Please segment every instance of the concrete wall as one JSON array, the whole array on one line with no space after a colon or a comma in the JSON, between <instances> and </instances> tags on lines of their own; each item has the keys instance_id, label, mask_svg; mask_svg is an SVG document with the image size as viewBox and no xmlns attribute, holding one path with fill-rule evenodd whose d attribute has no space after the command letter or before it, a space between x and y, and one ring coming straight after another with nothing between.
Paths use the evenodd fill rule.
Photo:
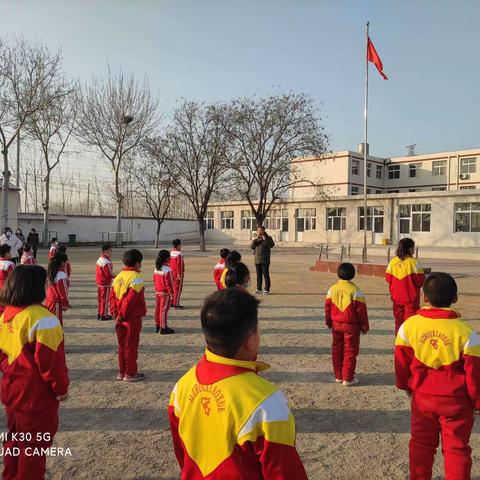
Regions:
<instances>
[{"instance_id":1,"label":"concrete wall","mask_svg":"<svg viewBox=\"0 0 480 480\"><path fill-rule=\"evenodd\" d=\"M20 191L15 189L9 190L8 209L8 218L7 225L11 227L14 232L17 227L17 213L19 209L20 199ZM0 213L2 210L2 189L0 189Z\"/></svg>"},{"instance_id":2,"label":"concrete wall","mask_svg":"<svg viewBox=\"0 0 480 480\"><path fill-rule=\"evenodd\" d=\"M76 234L78 242L102 242L102 231L106 242L105 232L114 232L116 228L116 219L112 217L89 216L71 215L73 216L52 215L50 222L50 236L57 236L61 242L67 242L69 234ZM156 227L156 220L149 218L124 218L122 222L122 229L126 234L126 240L136 242L154 242ZM167 219L162 225L160 237L161 242L169 241L176 237L188 242L198 241L197 221L187 220ZM18 222L24 233L35 227L41 233L43 229L42 214L18 214ZM113 234L109 240L113 241Z\"/></svg>"}]
</instances>

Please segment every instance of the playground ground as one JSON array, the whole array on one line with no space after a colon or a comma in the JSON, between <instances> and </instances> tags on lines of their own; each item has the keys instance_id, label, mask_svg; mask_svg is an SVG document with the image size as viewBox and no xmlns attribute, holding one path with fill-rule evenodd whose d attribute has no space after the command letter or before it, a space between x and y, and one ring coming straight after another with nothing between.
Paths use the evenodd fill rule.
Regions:
<instances>
[{"instance_id":1,"label":"playground ground","mask_svg":"<svg viewBox=\"0 0 480 480\"><path fill-rule=\"evenodd\" d=\"M311 479L406 479L408 472L409 405L405 394L395 389L393 370L393 323L388 292L383 279L359 277L355 280L366 293L369 310L371 330L362 340L357 372L361 385L350 389L334 384L331 372L330 335L323 322L322 305L327 288L335 279L334 275L312 272L307 269L316 259L314 249L276 249L272 259L272 296L261 297L260 320L262 340L260 358L273 366L266 377L279 384L288 396L296 420L298 449ZM94 270L98 252L93 248L76 248L69 251L73 269L71 296L72 308L65 317L65 340L71 380L70 399L61 407L61 426L55 440L56 447L71 448L72 457L50 457L47 466L49 479L145 479L178 479L179 473L172 447L166 411L170 393L177 379L200 358L204 345L199 322L199 311L203 298L213 289L212 270L217 258L217 247L202 255L191 247L185 251L187 268L183 300L186 310L170 312L169 324L177 331L172 337L153 334L154 299L151 280L155 250L144 248L144 265L149 313L145 319L140 343L139 366L147 377L145 382L130 384L116 381L116 340L113 322L97 322L96 292ZM480 328L478 305L480 262L429 260L428 267L455 272L461 295L457 307L476 329ZM474 462L473 478L480 478L480 429L476 426L472 439ZM434 479L443 478L442 461L437 455ZM114 253L115 270L119 270L121 250ZM245 251L245 261L252 267L252 256ZM0 432L6 429L2 411ZM42 253L39 259L44 265L46 256Z\"/></svg>"}]
</instances>

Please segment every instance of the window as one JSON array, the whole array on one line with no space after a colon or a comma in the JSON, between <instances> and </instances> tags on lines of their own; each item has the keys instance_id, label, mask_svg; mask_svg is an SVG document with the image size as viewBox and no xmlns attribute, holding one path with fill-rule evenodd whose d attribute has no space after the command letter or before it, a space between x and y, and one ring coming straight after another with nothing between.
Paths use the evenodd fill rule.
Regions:
<instances>
[{"instance_id":1,"label":"window","mask_svg":"<svg viewBox=\"0 0 480 480\"><path fill-rule=\"evenodd\" d=\"M422 163L413 163L409 165L409 177L414 178L412 177L417 177L419 174L419 170L422 166Z\"/></svg>"},{"instance_id":2,"label":"window","mask_svg":"<svg viewBox=\"0 0 480 480\"><path fill-rule=\"evenodd\" d=\"M455 213L455 232L480 232L480 203L476 202L477 203L455 203L454 207Z\"/></svg>"},{"instance_id":3,"label":"window","mask_svg":"<svg viewBox=\"0 0 480 480\"><path fill-rule=\"evenodd\" d=\"M412 193L415 192L419 191L416 189L409 189L408 191Z\"/></svg>"},{"instance_id":4,"label":"window","mask_svg":"<svg viewBox=\"0 0 480 480\"><path fill-rule=\"evenodd\" d=\"M306 209L296 209L297 225L297 232L302 232L308 230L316 230L316 208L310 208Z\"/></svg>"},{"instance_id":5,"label":"window","mask_svg":"<svg viewBox=\"0 0 480 480\"><path fill-rule=\"evenodd\" d=\"M367 162L367 177L370 177L371 176L372 164Z\"/></svg>"},{"instance_id":6,"label":"window","mask_svg":"<svg viewBox=\"0 0 480 480\"><path fill-rule=\"evenodd\" d=\"M393 189L395 190L388 190L388 193L399 193L399 190L397 189Z\"/></svg>"},{"instance_id":7,"label":"window","mask_svg":"<svg viewBox=\"0 0 480 480\"><path fill-rule=\"evenodd\" d=\"M208 211L204 219L204 226L205 230L210 230L214 229L214 212L212 211Z\"/></svg>"},{"instance_id":8,"label":"window","mask_svg":"<svg viewBox=\"0 0 480 480\"><path fill-rule=\"evenodd\" d=\"M253 231L256 230L257 223L255 218L251 210L242 210L241 213L241 229L244 230L249 230Z\"/></svg>"},{"instance_id":9,"label":"window","mask_svg":"<svg viewBox=\"0 0 480 480\"><path fill-rule=\"evenodd\" d=\"M476 188L476 186L474 185L463 185L465 186L460 186L460 190L475 190Z\"/></svg>"},{"instance_id":10,"label":"window","mask_svg":"<svg viewBox=\"0 0 480 480\"><path fill-rule=\"evenodd\" d=\"M376 167L376 178L378 179L382 179L383 175L383 166L377 164Z\"/></svg>"},{"instance_id":11,"label":"window","mask_svg":"<svg viewBox=\"0 0 480 480\"><path fill-rule=\"evenodd\" d=\"M288 211L285 209L278 209L274 210L271 210L265 220L265 228L271 230L280 230L285 232L288 231Z\"/></svg>"},{"instance_id":12,"label":"window","mask_svg":"<svg viewBox=\"0 0 480 480\"><path fill-rule=\"evenodd\" d=\"M400 165L389 165L388 168L388 179L399 179L400 177Z\"/></svg>"},{"instance_id":13,"label":"window","mask_svg":"<svg viewBox=\"0 0 480 480\"><path fill-rule=\"evenodd\" d=\"M460 174L467 174L476 173L476 157L472 157L470 158L464 158L460 160Z\"/></svg>"},{"instance_id":14,"label":"window","mask_svg":"<svg viewBox=\"0 0 480 480\"><path fill-rule=\"evenodd\" d=\"M383 192L383 190L381 190L377 189L375 193L378 194L382 194Z\"/></svg>"},{"instance_id":15,"label":"window","mask_svg":"<svg viewBox=\"0 0 480 480\"><path fill-rule=\"evenodd\" d=\"M360 164L359 160L356 160L352 159L352 174L355 175L359 175L360 165Z\"/></svg>"},{"instance_id":16,"label":"window","mask_svg":"<svg viewBox=\"0 0 480 480\"><path fill-rule=\"evenodd\" d=\"M384 215L383 208L379 207L367 207L367 231L372 231L372 222L373 224L373 228L375 233L383 233ZM360 207L358 210L358 220L359 218L358 226L358 230L364 230L364 224L365 220L364 211L364 207Z\"/></svg>"},{"instance_id":17,"label":"window","mask_svg":"<svg viewBox=\"0 0 480 480\"><path fill-rule=\"evenodd\" d=\"M327 208L327 230L346 230L346 208Z\"/></svg>"},{"instance_id":18,"label":"window","mask_svg":"<svg viewBox=\"0 0 480 480\"><path fill-rule=\"evenodd\" d=\"M359 193L359 187L357 186L351 186L350 190L350 194L353 195L358 195Z\"/></svg>"},{"instance_id":19,"label":"window","mask_svg":"<svg viewBox=\"0 0 480 480\"><path fill-rule=\"evenodd\" d=\"M441 160L437 161L433 161L432 164L432 174L433 176L437 176L446 175L447 171L447 161L445 160Z\"/></svg>"},{"instance_id":20,"label":"window","mask_svg":"<svg viewBox=\"0 0 480 480\"><path fill-rule=\"evenodd\" d=\"M368 188L367 189L367 194L371 194L372 193L372 189Z\"/></svg>"},{"instance_id":21,"label":"window","mask_svg":"<svg viewBox=\"0 0 480 480\"><path fill-rule=\"evenodd\" d=\"M412 205L399 205L400 234L408 234L411 232L429 232L431 223L431 204L416 204Z\"/></svg>"},{"instance_id":22,"label":"window","mask_svg":"<svg viewBox=\"0 0 480 480\"><path fill-rule=\"evenodd\" d=\"M432 191L445 191L447 188L444 186L440 187L434 187L433 186Z\"/></svg>"},{"instance_id":23,"label":"window","mask_svg":"<svg viewBox=\"0 0 480 480\"><path fill-rule=\"evenodd\" d=\"M234 228L234 212L232 211L222 211L221 213L220 211L221 221L221 229L224 230L229 230Z\"/></svg>"}]
</instances>

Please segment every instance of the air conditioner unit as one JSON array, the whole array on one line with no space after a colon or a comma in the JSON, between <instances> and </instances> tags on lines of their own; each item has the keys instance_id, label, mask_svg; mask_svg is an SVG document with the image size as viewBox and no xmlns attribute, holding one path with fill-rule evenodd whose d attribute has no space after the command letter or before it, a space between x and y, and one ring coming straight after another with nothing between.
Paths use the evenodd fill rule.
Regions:
<instances>
[{"instance_id":1,"label":"air conditioner unit","mask_svg":"<svg viewBox=\"0 0 480 480\"><path fill-rule=\"evenodd\" d=\"M470 175L468 174L460 174L459 177L459 179L464 180L466 180L470 178Z\"/></svg>"}]
</instances>

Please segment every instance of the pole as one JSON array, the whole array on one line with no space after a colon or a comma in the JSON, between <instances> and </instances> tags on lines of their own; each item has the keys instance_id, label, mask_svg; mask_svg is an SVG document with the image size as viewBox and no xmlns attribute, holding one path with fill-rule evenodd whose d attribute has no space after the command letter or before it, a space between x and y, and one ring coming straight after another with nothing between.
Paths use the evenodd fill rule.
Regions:
<instances>
[{"instance_id":1,"label":"pole","mask_svg":"<svg viewBox=\"0 0 480 480\"><path fill-rule=\"evenodd\" d=\"M16 187L19 188L20 186L20 131L19 129L17 136L17 148L16 167Z\"/></svg>"},{"instance_id":2,"label":"pole","mask_svg":"<svg viewBox=\"0 0 480 480\"><path fill-rule=\"evenodd\" d=\"M87 212L86 210L87 215L89 215L90 207L90 183L88 183L87 190Z\"/></svg>"},{"instance_id":3,"label":"pole","mask_svg":"<svg viewBox=\"0 0 480 480\"><path fill-rule=\"evenodd\" d=\"M367 228L368 224L367 203L367 162L368 128L368 73L369 69L368 54L369 22L366 22L366 42L365 59L366 63L365 78L365 97L364 120L364 168L363 170L364 178L364 231L363 261L365 264L368 260L367 249Z\"/></svg>"},{"instance_id":4,"label":"pole","mask_svg":"<svg viewBox=\"0 0 480 480\"><path fill-rule=\"evenodd\" d=\"M27 213L28 203L27 205L28 197L28 171L26 171L25 174L25 184L24 197L25 195L24 202L24 213Z\"/></svg>"}]
</instances>

